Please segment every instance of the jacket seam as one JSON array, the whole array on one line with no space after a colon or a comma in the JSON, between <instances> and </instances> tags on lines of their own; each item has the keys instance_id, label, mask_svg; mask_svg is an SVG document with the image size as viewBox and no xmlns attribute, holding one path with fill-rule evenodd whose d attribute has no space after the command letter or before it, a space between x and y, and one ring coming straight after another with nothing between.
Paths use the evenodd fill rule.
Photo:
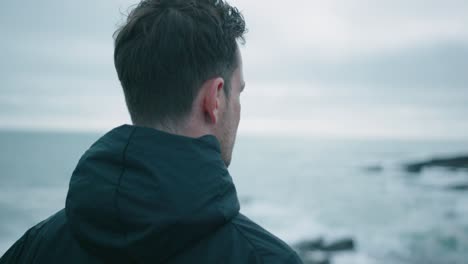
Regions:
<instances>
[{"instance_id":1,"label":"jacket seam","mask_svg":"<svg viewBox=\"0 0 468 264\"><path fill-rule=\"evenodd\" d=\"M122 220L121 212L118 201L118 197L120 196L120 191L121 183L127 168L126 163L126 153L129 145L134 133L135 133L135 128L133 128L128 138L125 146L122 152L121 160L122 162L122 169L119 176L117 185L114 194L114 205L116 209L119 223L122 227L124 226ZM127 242L128 238L127 237L127 232L124 228L123 231L123 237L125 242Z\"/></svg>"},{"instance_id":2,"label":"jacket seam","mask_svg":"<svg viewBox=\"0 0 468 264\"><path fill-rule=\"evenodd\" d=\"M263 259L259 253L257 248L251 240L245 235L244 231L241 230L236 224L231 221L230 223L234 226L234 227L248 243L252 248L255 255L258 260L260 260L261 263L264 263Z\"/></svg>"}]
</instances>

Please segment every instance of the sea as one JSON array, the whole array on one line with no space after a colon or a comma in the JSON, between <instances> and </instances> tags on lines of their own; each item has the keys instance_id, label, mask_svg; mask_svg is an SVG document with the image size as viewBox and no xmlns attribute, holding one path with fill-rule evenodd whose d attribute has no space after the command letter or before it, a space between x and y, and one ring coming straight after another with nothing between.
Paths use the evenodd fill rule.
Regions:
<instances>
[{"instance_id":1,"label":"sea","mask_svg":"<svg viewBox=\"0 0 468 264\"><path fill-rule=\"evenodd\" d=\"M435 157L450 157L468 153L468 141L420 140L362 140L283 136L238 135L230 170L240 199L242 212L291 245L320 238L327 242L350 238L355 242L355 250L330 255L332 264L400 264L468 264L468 191L454 190L449 186L468 183L468 172L442 169L427 169L418 174L406 172L402 166L408 162L421 161ZM30 227L64 207L70 176L83 152L103 134L97 133L32 132L2 131L0 138L0 257Z\"/></svg>"}]
</instances>

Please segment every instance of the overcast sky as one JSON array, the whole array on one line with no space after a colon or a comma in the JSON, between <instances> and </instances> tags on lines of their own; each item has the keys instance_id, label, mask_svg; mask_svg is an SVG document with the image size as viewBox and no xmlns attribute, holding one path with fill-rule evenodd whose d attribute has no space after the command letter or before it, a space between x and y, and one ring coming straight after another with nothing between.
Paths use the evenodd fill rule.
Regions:
<instances>
[{"instance_id":1,"label":"overcast sky","mask_svg":"<svg viewBox=\"0 0 468 264\"><path fill-rule=\"evenodd\" d=\"M287 1L237 0L231 2L243 11L249 29L246 45L242 48L247 86L241 100L243 109L240 134L296 134L316 136L435 139L468 139L468 15L468 1L402 0L293 0ZM0 44L0 129L67 130L79 130L104 131L121 124L130 122L113 65L113 33L129 6L139 1L84 0L80 1L37 0L5 1L0 10L0 29L2 33Z\"/></svg>"}]
</instances>

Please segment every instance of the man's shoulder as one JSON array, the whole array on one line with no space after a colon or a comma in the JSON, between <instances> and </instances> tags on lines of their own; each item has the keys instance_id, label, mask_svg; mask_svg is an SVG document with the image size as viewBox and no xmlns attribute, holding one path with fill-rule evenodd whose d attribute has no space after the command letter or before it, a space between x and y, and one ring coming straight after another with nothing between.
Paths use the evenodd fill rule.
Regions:
<instances>
[{"instance_id":1,"label":"man's shoulder","mask_svg":"<svg viewBox=\"0 0 468 264\"><path fill-rule=\"evenodd\" d=\"M239 213L229 224L250 246L259 259L263 260L264 263L302 263L296 252L287 244L283 241L244 215Z\"/></svg>"},{"instance_id":2,"label":"man's shoulder","mask_svg":"<svg viewBox=\"0 0 468 264\"><path fill-rule=\"evenodd\" d=\"M78 243L73 237L68 228L66 215L64 210L62 210L43 221L30 228L25 233L0 259L0 264L13 263L97 263L96 259L82 250Z\"/></svg>"},{"instance_id":3,"label":"man's shoulder","mask_svg":"<svg viewBox=\"0 0 468 264\"><path fill-rule=\"evenodd\" d=\"M39 223L27 230L24 234L4 255L0 260L0 263L8 263L12 262L17 263L27 263L36 258L36 254L39 252L39 248L43 245L43 241L48 238L45 234L46 234L48 229L55 227L57 222L62 221L63 217L63 210L45 220Z\"/></svg>"}]
</instances>

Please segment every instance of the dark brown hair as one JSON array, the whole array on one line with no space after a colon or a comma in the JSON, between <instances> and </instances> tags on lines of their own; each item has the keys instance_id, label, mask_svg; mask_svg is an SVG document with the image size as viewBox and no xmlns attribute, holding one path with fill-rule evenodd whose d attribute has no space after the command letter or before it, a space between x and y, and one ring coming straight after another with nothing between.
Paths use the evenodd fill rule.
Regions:
<instances>
[{"instance_id":1,"label":"dark brown hair","mask_svg":"<svg viewBox=\"0 0 468 264\"><path fill-rule=\"evenodd\" d=\"M114 33L115 43L114 60L119 79L123 88L127 104L133 123L139 125L146 125L163 124L168 121L173 121L183 117L190 112L194 100L200 87L205 81L218 76L223 77L225 81L225 92L228 97L230 90L229 84L231 75L238 65L236 54L238 48L237 40L244 40L245 22L241 13L234 7L222 0L144 0L129 13L125 24Z\"/></svg>"}]
</instances>

